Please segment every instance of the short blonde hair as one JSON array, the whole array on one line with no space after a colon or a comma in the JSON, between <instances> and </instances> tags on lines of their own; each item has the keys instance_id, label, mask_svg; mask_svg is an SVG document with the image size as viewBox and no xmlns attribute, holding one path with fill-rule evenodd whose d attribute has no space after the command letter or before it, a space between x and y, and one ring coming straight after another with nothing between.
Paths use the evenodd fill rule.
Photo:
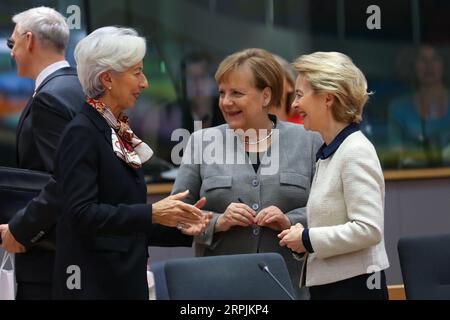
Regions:
<instances>
[{"instance_id":1,"label":"short blonde hair","mask_svg":"<svg viewBox=\"0 0 450 320\"><path fill-rule=\"evenodd\" d=\"M215 77L217 84L221 82L228 76L230 72L234 71L245 65L249 67L253 75L254 82L254 86L259 89L262 90L267 87L271 88L271 100L268 106L275 105L277 106L281 104L283 89L283 70L279 63L275 59L273 55L264 49L256 48L250 48L235 53L225 58L220 64L216 72Z\"/></svg>"},{"instance_id":2,"label":"short blonde hair","mask_svg":"<svg viewBox=\"0 0 450 320\"><path fill-rule=\"evenodd\" d=\"M322 94L324 93L331 94L335 97L335 103L332 109L332 113L335 120L348 123L354 122L359 123L362 119L363 108L372 92L367 92L367 82L365 76L358 67L356 67L350 58L344 54L337 52L316 52L308 55L303 55L296 59L293 65L296 71L308 81L315 93Z\"/></svg>"}]
</instances>

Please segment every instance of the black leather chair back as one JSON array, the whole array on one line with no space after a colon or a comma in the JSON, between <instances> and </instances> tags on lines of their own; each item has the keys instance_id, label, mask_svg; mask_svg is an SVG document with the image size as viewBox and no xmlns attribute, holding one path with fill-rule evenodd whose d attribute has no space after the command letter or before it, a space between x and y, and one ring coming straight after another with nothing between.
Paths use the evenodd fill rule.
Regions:
<instances>
[{"instance_id":1,"label":"black leather chair back","mask_svg":"<svg viewBox=\"0 0 450 320\"><path fill-rule=\"evenodd\" d=\"M6 224L15 215L17 211L25 207L29 201L36 197L45 186L50 179L50 175L46 173L30 170L7 167L0 167L0 224Z\"/></svg>"},{"instance_id":2,"label":"black leather chair back","mask_svg":"<svg viewBox=\"0 0 450 320\"><path fill-rule=\"evenodd\" d=\"M450 234L441 234L439 235L401 237L398 243L398 249L402 274L405 288L406 296L407 299L450 299Z\"/></svg>"},{"instance_id":3,"label":"black leather chair back","mask_svg":"<svg viewBox=\"0 0 450 320\"><path fill-rule=\"evenodd\" d=\"M290 300L289 296L268 273L261 270L259 264L266 264L270 271L293 297L294 291L284 259L278 253L260 253L256 254L250 254L215 256L168 260L164 266L169 299L182 300L186 299L193 300Z\"/></svg>"}]
</instances>

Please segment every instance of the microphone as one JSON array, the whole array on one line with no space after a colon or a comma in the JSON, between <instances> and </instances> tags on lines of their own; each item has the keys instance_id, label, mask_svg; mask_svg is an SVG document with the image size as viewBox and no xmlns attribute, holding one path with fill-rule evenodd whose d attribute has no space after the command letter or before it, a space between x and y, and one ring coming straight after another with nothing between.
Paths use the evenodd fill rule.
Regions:
<instances>
[{"instance_id":1,"label":"microphone","mask_svg":"<svg viewBox=\"0 0 450 320\"><path fill-rule=\"evenodd\" d=\"M269 268L266 263L261 261L261 262L258 263L259 268L264 272L268 273L282 290L288 295L291 300L295 300L295 299L292 295L280 282L271 272L269 269Z\"/></svg>"}]
</instances>

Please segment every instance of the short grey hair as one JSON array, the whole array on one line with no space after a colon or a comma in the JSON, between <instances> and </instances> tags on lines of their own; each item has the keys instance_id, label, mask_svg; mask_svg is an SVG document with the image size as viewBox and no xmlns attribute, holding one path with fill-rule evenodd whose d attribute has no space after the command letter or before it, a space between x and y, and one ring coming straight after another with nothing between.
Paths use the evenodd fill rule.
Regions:
<instances>
[{"instance_id":1,"label":"short grey hair","mask_svg":"<svg viewBox=\"0 0 450 320\"><path fill-rule=\"evenodd\" d=\"M107 71L122 72L143 60L146 52L146 43L145 38L139 36L137 32L131 28L110 26L97 29L79 42L76 47L74 53L78 75L80 82L86 95L93 98L97 98L103 95L105 90L100 80L100 75Z\"/></svg>"},{"instance_id":2,"label":"short grey hair","mask_svg":"<svg viewBox=\"0 0 450 320\"><path fill-rule=\"evenodd\" d=\"M18 27L21 32L32 32L42 43L53 46L58 52L63 53L67 47L69 40L69 28L64 17L58 12L52 8L41 6L24 11L13 16L12 20Z\"/></svg>"}]
</instances>

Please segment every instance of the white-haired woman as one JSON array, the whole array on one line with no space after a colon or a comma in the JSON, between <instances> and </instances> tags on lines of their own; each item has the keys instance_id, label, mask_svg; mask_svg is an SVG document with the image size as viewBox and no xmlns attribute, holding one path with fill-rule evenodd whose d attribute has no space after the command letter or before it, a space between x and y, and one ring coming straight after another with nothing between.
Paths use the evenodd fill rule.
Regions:
<instances>
[{"instance_id":1,"label":"white-haired woman","mask_svg":"<svg viewBox=\"0 0 450 320\"><path fill-rule=\"evenodd\" d=\"M54 294L56 299L148 299L148 289L146 277L147 249L149 243L156 245L191 245L192 237L187 235L198 235L209 221L210 215L203 215L199 208L204 204L204 198L192 206L181 201L187 196L188 191L171 196L153 204L146 204L146 187L141 167L152 155L152 150L132 132L123 111L134 106L140 94L148 85L143 69L143 60L146 50L145 39L139 36L132 28L104 27L95 31L79 42L75 50L75 56L80 81L87 96L86 103L81 111L67 127L57 150L55 172L64 205L58 220Z\"/></svg>"},{"instance_id":2,"label":"white-haired woman","mask_svg":"<svg viewBox=\"0 0 450 320\"><path fill-rule=\"evenodd\" d=\"M374 147L359 129L363 108L368 99L367 83L363 74L346 55L336 52L318 52L300 57L293 64L299 75L296 81L296 93L293 105L299 109L306 129L320 132L324 142L317 154L316 170L307 205L308 229L298 224L280 233L280 245L286 246L299 253L306 252L301 284L310 288L311 299L387 299L386 281L384 271L389 265L385 249L383 232L384 226L384 180L381 166Z\"/></svg>"}]
</instances>

